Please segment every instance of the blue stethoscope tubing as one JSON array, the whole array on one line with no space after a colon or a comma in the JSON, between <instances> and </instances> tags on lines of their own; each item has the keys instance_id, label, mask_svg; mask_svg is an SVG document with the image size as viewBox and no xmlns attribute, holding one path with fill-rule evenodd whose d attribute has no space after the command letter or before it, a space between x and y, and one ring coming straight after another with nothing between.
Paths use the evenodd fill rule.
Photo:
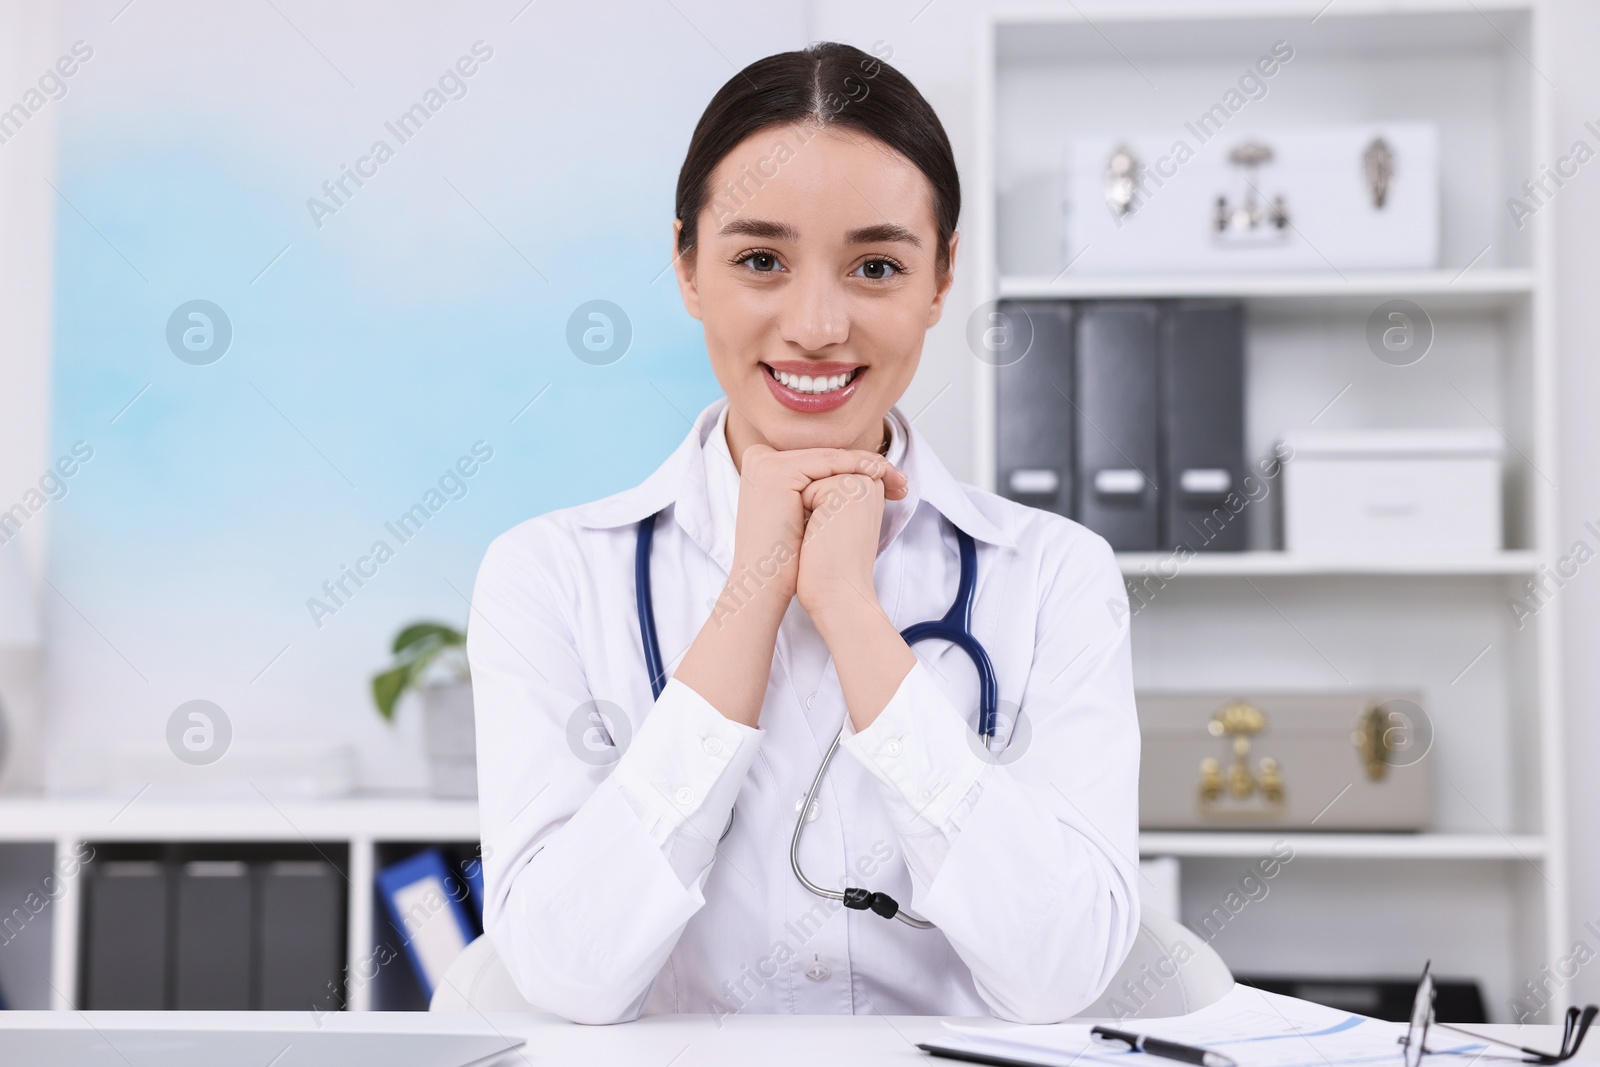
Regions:
<instances>
[{"instance_id":1,"label":"blue stethoscope tubing","mask_svg":"<svg viewBox=\"0 0 1600 1067\"><path fill-rule=\"evenodd\" d=\"M666 677L656 629L650 578L650 561L654 530L657 513L642 520L638 528L635 558L635 585L640 629L647 669L654 699L659 699L665 687Z\"/></svg>"},{"instance_id":2,"label":"blue stethoscope tubing","mask_svg":"<svg viewBox=\"0 0 1600 1067\"><path fill-rule=\"evenodd\" d=\"M987 651L970 630L975 599L978 557L972 536L955 527L960 563L957 593L945 616L909 626L900 633L908 645L931 639L945 640L962 649L971 659L979 680L978 733L986 747L992 745L998 718L998 687L996 673ZM886 918L895 918L918 929L932 928L934 924L908 915L889 895L856 888L834 890L815 884L804 875L798 859L801 836L817 792L843 736L842 726L826 753L799 808L790 851L791 867L798 880L813 894L840 901L854 910L871 910ZM639 522L635 556L635 584L641 640L654 699L659 699L667 681L656 628L650 577L652 540L658 512Z\"/></svg>"}]
</instances>

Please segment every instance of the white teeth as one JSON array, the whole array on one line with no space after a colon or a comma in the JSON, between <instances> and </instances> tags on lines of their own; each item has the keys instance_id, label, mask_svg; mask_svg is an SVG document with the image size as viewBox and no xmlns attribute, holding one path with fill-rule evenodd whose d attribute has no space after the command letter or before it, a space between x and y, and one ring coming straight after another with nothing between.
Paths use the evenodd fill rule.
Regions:
<instances>
[{"instance_id":1,"label":"white teeth","mask_svg":"<svg viewBox=\"0 0 1600 1067\"><path fill-rule=\"evenodd\" d=\"M854 372L830 376L796 375L774 369L773 374L779 382L792 390L815 395L835 391L844 387L851 379Z\"/></svg>"}]
</instances>

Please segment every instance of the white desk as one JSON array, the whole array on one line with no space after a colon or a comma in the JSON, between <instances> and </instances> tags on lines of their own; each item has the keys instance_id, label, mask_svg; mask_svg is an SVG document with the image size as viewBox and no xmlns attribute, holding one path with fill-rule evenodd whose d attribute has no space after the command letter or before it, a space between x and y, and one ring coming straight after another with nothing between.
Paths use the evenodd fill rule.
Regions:
<instances>
[{"instance_id":1,"label":"white desk","mask_svg":"<svg viewBox=\"0 0 1600 1067\"><path fill-rule=\"evenodd\" d=\"M503 1059L506 1067L635 1067L855 1067L859 1065L947 1065L956 1061L932 1058L913 1045L942 1031L940 1018L896 1016L733 1016L718 1022L710 1015L651 1016L632 1023L601 1027L578 1026L549 1015L393 1013L334 1013L320 1017L323 1028L345 1032L494 1032L527 1038L527 1046ZM313 1030L318 1023L310 1013L193 1012L62 1012L0 1011L0 1028L39 1027L118 1029L182 1029ZM1556 1026L1480 1026L1482 1032L1542 1049L1553 1049L1560 1041ZM1578 1059L1600 1060L1600 1034L1588 1038ZM1439 1057L1439 1067L1449 1067L1457 1061ZM1480 1067L1497 1061L1481 1059Z\"/></svg>"}]
</instances>

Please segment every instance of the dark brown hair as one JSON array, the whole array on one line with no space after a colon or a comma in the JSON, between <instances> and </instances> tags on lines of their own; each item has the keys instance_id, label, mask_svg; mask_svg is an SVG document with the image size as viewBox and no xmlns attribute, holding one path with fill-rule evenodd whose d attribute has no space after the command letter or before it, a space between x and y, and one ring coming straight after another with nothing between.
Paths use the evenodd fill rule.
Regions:
<instances>
[{"instance_id":1,"label":"dark brown hair","mask_svg":"<svg viewBox=\"0 0 1600 1067\"><path fill-rule=\"evenodd\" d=\"M938 242L936 261L938 271L949 270L949 241L956 228L960 206L959 176L946 132L930 105L907 78L879 58L843 43L821 42L802 50L775 54L752 63L726 82L711 100L695 128L677 183L675 210L682 225L678 242L679 255L691 255L696 247L698 218L707 200L712 173L729 152L748 137L771 126L802 123L849 128L875 138L913 163L931 183Z\"/></svg>"}]
</instances>

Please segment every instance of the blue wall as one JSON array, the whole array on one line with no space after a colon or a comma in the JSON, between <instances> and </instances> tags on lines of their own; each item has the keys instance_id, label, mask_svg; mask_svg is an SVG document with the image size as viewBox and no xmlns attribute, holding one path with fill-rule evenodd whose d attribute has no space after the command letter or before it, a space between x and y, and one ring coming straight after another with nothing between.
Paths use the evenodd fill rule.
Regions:
<instances>
[{"instance_id":1,"label":"blue wall","mask_svg":"<svg viewBox=\"0 0 1600 1067\"><path fill-rule=\"evenodd\" d=\"M81 39L92 50L60 102L53 453L93 448L53 508L47 612L50 696L62 785L87 773L89 749L159 743L171 710L190 698L215 700L232 718L236 741L347 738L364 750L370 782L393 780L392 745L365 688L398 627L422 616L463 624L476 565L491 538L526 517L621 490L649 474L718 391L668 265L675 174L698 112L737 63L801 43L798 28L780 18L732 30L708 7L683 9L722 37L714 46L669 5L627 5L624 35L615 9L564 10L519 2L464 12L357 3L330 15L308 5L139 7L66 28L62 49ZM578 360L566 343L567 318L579 304L599 297L623 307L634 331L626 357L603 367ZM212 301L232 325L232 344L215 363L185 362L168 346L167 321L182 303ZM431 500L442 507L403 545L385 526L425 496L475 444L493 458ZM331 614L307 606L323 589L382 539L395 555ZM402 140L390 126L414 104L438 108ZM370 176L329 196L322 186L359 164Z\"/></svg>"}]
</instances>

